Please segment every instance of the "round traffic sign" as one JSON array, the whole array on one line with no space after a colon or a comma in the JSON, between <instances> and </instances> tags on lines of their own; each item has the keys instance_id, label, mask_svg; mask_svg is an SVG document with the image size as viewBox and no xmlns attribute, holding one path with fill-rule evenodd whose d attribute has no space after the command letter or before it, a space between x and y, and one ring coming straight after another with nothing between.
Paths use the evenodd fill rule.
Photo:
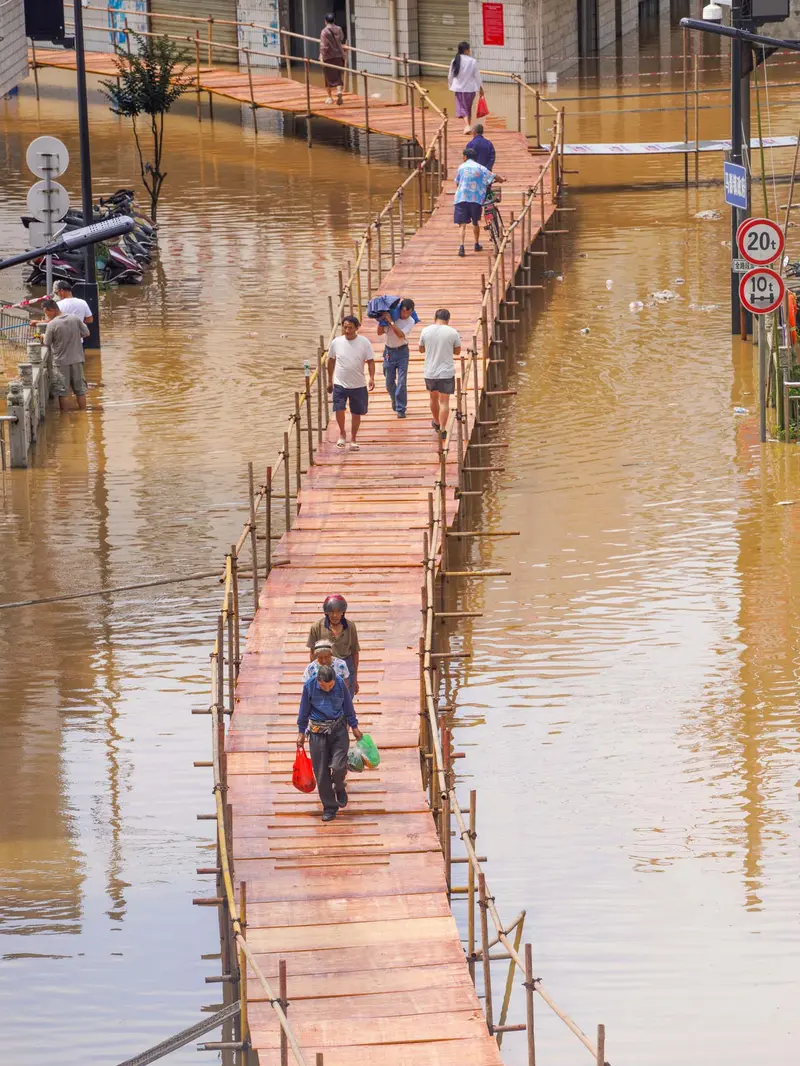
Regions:
<instances>
[{"instance_id":1,"label":"round traffic sign","mask_svg":"<svg viewBox=\"0 0 800 1066\"><path fill-rule=\"evenodd\" d=\"M30 189L27 195L27 204L28 210L33 217L41 221L58 220L65 216L70 206L69 195L66 189L58 182L52 182L49 192L43 180L34 184Z\"/></svg>"},{"instance_id":2,"label":"round traffic sign","mask_svg":"<svg viewBox=\"0 0 800 1066\"><path fill-rule=\"evenodd\" d=\"M741 279L739 287L739 293L742 304L749 311L754 314L764 314L774 311L781 305L785 292L785 286L782 278L775 271L765 267L760 267L747 272Z\"/></svg>"},{"instance_id":3,"label":"round traffic sign","mask_svg":"<svg viewBox=\"0 0 800 1066\"><path fill-rule=\"evenodd\" d=\"M48 241L47 232L48 227L52 230L52 238L56 237L62 232L65 227L65 222L56 222L50 224L36 220L29 221L27 229L28 239L28 249L34 249L39 248L45 245Z\"/></svg>"},{"instance_id":4,"label":"round traffic sign","mask_svg":"<svg viewBox=\"0 0 800 1066\"><path fill-rule=\"evenodd\" d=\"M26 161L29 168L36 176L43 178L47 176L48 170L51 178L59 177L65 172L69 164L69 154L65 145L57 138L50 136L40 136L29 144L26 154Z\"/></svg>"},{"instance_id":5,"label":"round traffic sign","mask_svg":"<svg viewBox=\"0 0 800 1066\"><path fill-rule=\"evenodd\" d=\"M764 218L746 219L737 229L737 242L741 256L754 265L765 265L773 262L782 255L785 243L783 233L779 225L771 220Z\"/></svg>"}]
</instances>

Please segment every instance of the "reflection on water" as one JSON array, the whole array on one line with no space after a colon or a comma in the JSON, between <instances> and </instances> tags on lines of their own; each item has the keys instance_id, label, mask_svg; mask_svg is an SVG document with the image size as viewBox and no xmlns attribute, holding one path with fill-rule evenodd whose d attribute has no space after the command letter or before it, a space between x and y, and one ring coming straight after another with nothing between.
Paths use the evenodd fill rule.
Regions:
<instances>
[{"instance_id":1,"label":"reflection on water","mask_svg":"<svg viewBox=\"0 0 800 1066\"><path fill-rule=\"evenodd\" d=\"M103 295L103 352L88 358L89 416L50 414L33 469L6 474L0 493L0 584L3 602L109 586L216 566L243 518L247 461L263 464L277 452L290 385L328 327L327 298L355 237L397 186L399 170L388 162L367 167L355 156L324 146L241 129L238 111L217 103L214 123L198 124L188 103L169 123L160 258L140 288L121 288ZM191 766L208 755L207 719L189 713L207 701L207 654L220 590L211 582L203 586L175 586L0 614L0 655L4 665L0 704L0 773L5 799L0 851L0 989L6 1022L4 1045L7 1062L109 1065L198 1019L200 1006L219 998L202 980L215 966L199 957L218 950L215 922L190 900L209 891L194 869L207 864L210 833L195 817L212 809L209 772ZM9 252L20 246L25 193L32 179L24 167L24 149L35 135L58 132L73 157L63 182L77 202L78 157L69 75L42 71L43 96L39 109L27 84L19 100L6 101L0 151L5 179L0 196L0 241ZM93 93L91 122L96 189L103 194L130 182L136 167L130 134ZM22 269L4 273L0 295L16 300L26 293ZM46 1021L31 1032L31 992ZM192 1046L171 1056L176 1063L196 1061Z\"/></svg>"},{"instance_id":2,"label":"reflection on water","mask_svg":"<svg viewBox=\"0 0 800 1066\"><path fill-rule=\"evenodd\" d=\"M506 916L526 906L536 970L581 1024L608 1023L610 1061L737 1065L793 1061L796 945L797 568L792 554L800 513L777 503L800 497L794 449L759 450L749 347L727 340L726 222L695 222L696 210L719 206L719 190L586 193L600 171L581 161L568 204L575 207L547 294L548 313L523 342L505 468L490 488L486 520L491 529L521 529L521 537L480 543L475 559L514 572L463 595L486 612L464 639L473 656L457 695L465 773L479 785L479 828L494 890ZM215 104L216 123L198 124L188 102L171 123L160 261L141 287L104 295L104 353L89 358L90 414L50 418L33 470L5 475L0 498L0 569L4 601L105 586L215 565L242 521L246 463L273 457L296 371L327 327L327 297L357 232L397 185L400 172L388 162L370 167L339 150L240 129L237 111ZM208 754L207 720L189 713L206 700L207 656L218 593L214 587L174 586L0 614L4 683L0 696L0 769L7 799L0 848L0 982L9 1062L107 1065L196 1020L204 995L202 953L216 951L215 923L190 901L208 890L194 874L211 844L195 817L212 809L208 772L190 765ZM65 185L77 194L77 152L68 77L47 72L39 111L29 88L3 108L0 238L14 249L25 190L24 148L34 136L57 129L73 153ZM95 96L92 117L96 187L110 191L136 172L131 139ZM585 116L570 137L602 140L679 137L683 113ZM608 185L683 174L679 158L599 163ZM581 1061L574 1039L541 1008L539 1044L543 1061ZM632 70L668 68L676 41L659 26L649 54L613 71L630 88ZM628 305L668 287L680 298L633 314ZM576 109L613 85L606 67ZM4 278L2 296L22 296L21 273ZM31 989L46 1019L30 1037ZM525 1061L512 1033L503 1046L510 1064ZM498 109L514 115L515 96L492 90ZM709 135L725 132L723 110L709 114ZM171 1057L176 1064L197 1059L192 1047Z\"/></svg>"},{"instance_id":3,"label":"reflection on water","mask_svg":"<svg viewBox=\"0 0 800 1066\"><path fill-rule=\"evenodd\" d=\"M797 508L778 504L800 496L798 452L775 444L760 453L752 345L729 340L727 220L696 222L698 209L720 206L721 192L660 191L656 203L640 192L573 195L573 225L562 246L561 281L549 280L548 312L522 346L513 407L503 435L505 472L493 476L486 528L522 531L519 538L484 541L475 561L513 574L488 581L467 649L474 654L456 696L468 777L479 786L479 839L489 856L492 887L507 917L527 905L536 967L556 997L582 1024L607 1023L609 1061L703 1064L789 1063L796 1057L798 915L797 872L798 623ZM542 1008L541 1052L553 1061L576 1055L570 1034ZM632 313L630 303L667 288L678 298ZM525 1063L524 1046L508 1039L508 1062Z\"/></svg>"}]
</instances>

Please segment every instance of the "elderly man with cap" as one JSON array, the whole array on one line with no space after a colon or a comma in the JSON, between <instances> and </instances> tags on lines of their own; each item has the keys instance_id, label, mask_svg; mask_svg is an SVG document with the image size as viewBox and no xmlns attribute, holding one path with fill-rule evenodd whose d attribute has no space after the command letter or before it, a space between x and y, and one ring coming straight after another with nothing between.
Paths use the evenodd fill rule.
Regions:
<instances>
[{"instance_id":1,"label":"elderly man with cap","mask_svg":"<svg viewBox=\"0 0 800 1066\"><path fill-rule=\"evenodd\" d=\"M349 691L344 681L336 676L332 666L323 665L318 667L317 675L304 683L297 721L297 747L303 747L308 729L310 754L319 795L323 805L322 821L332 822L340 808L344 808L349 803L345 785L349 744L348 726L357 740L362 736Z\"/></svg>"},{"instance_id":2,"label":"elderly man with cap","mask_svg":"<svg viewBox=\"0 0 800 1066\"><path fill-rule=\"evenodd\" d=\"M316 642L313 651L314 657L305 669L302 679L304 683L317 676L318 671L320 666L328 666L332 667L336 676L347 682L349 677L349 670L345 660L333 656L331 640L324 639Z\"/></svg>"},{"instance_id":3,"label":"elderly man with cap","mask_svg":"<svg viewBox=\"0 0 800 1066\"><path fill-rule=\"evenodd\" d=\"M347 685L351 695L355 695L360 691L357 677L360 649L356 625L346 618L347 602L340 593L327 596L323 604L323 618L311 626L307 643L310 653L309 659L313 661L317 642L321 640L330 642L332 655L344 660L348 668L349 675Z\"/></svg>"}]
</instances>

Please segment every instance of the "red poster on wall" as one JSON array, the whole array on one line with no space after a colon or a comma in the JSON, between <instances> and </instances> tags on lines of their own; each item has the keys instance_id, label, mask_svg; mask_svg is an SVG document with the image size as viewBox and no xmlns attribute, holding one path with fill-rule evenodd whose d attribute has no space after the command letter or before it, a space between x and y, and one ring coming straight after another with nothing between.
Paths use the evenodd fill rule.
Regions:
<instances>
[{"instance_id":1,"label":"red poster on wall","mask_svg":"<svg viewBox=\"0 0 800 1066\"><path fill-rule=\"evenodd\" d=\"M483 30L483 44L490 46L504 46L505 41L504 32L504 12L502 3L487 2L482 4Z\"/></svg>"}]
</instances>

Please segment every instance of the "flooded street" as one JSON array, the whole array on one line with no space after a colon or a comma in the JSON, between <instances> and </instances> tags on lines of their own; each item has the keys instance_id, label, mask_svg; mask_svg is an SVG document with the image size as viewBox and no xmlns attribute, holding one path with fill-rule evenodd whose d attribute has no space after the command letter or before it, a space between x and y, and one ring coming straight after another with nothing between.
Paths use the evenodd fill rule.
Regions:
<instances>
[{"instance_id":1,"label":"flooded street","mask_svg":"<svg viewBox=\"0 0 800 1066\"><path fill-rule=\"evenodd\" d=\"M237 124L238 110L215 104L216 123L197 124L192 100L170 122L160 259L141 287L120 288L103 295L103 356L87 359L90 416L49 414L34 468L5 474L0 495L0 574L4 603L216 568L245 519L247 461L262 469L278 452L290 395L328 322L327 298L354 239L398 184L396 165L366 165L349 153L261 132L257 141ZM200 1006L220 999L219 986L203 983L219 966L199 957L219 950L215 915L191 902L210 888L194 869L208 864L211 825L195 818L213 809L210 771L191 767L209 756L209 720L190 711L208 703L208 654L221 590L208 582L5 612L1 617L0 777L7 786L0 863L0 997L5 1011L7 1061L25 1066L58 1060L68 1066L117 1062L197 1020ZM32 181L23 164L26 145L73 114L66 75L42 71L41 119L29 83L7 108L1 145L7 179L0 198L0 228L6 248L21 240L25 192ZM95 188L108 194L136 174L130 134L92 93ZM67 126L59 130L74 159L63 183L77 199L77 140ZM5 273L1 295L14 300L26 294L20 269ZM34 988L48 1019L31 1035L29 1005ZM169 1061L197 1063L192 1044Z\"/></svg>"},{"instance_id":2,"label":"flooded street","mask_svg":"<svg viewBox=\"0 0 800 1066\"><path fill-rule=\"evenodd\" d=\"M727 218L720 188L595 191L587 186L683 178L682 156L575 164L563 237L538 323L519 343L521 365L498 441L508 443L483 508L486 529L522 531L520 537L485 542L475 559L514 574L465 588L461 605L485 612L463 636L471 658L456 691L464 789L478 787L479 850L503 916L527 909L535 972L580 1025L608 1024L608 1060L646 1066L745 1066L793 1062L797 1040L797 655L797 533L800 478L795 448L759 444L751 344L729 339ZM405 176L390 159L370 166L340 148L240 128L237 109L215 104L216 122L197 123L192 100L169 123L160 259L143 284L103 295L104 351L88 360L89 416L50 414L33 469L4 474L0 499L0 570L4 603L214 568L243 522L248 460L260 471L276 454L299 370L328 326L327 299L356 236ZM109 1066L195 1021L220 988L202 983L219 965L199 958L218 949L216 916L190 902L210 889L194 868L209 864L211 772L191 765L209 757L209 719L189 713L207 702L208 656L219 593L214 581L0 613L0 775L7 788L0 849L0 988L8 1063ZM19 241L25 191L24 149L40 133L59 133L74 156L63 182L77 199L78 164L68 75L42 71L39 108L29 83L4 108L0 233L7 248ZM95 189L106 194L136 174L130 134L91 93ZM567 128L571 141L681 137L683 112L646 116L587 115ZM567 1030L537 1005L537 1046L544 1064L589 1061ZM727 109L705 113L702 136L724 134ZM793 132L787 108L775 92L772 132ZM16 269L4 277L0 295L17 300L27 292ZM666 288L678 298L632 313L630 304ZM523 1064L525 1050L512 1033L503 1044L507 1062ZM592 111L591 95L615 84L601 79L568 109ZM175 1065L199 1061L191 1044L167 1060ZM694 220L707 207L724 212L719 222ZM703 161L703 174L719 176L717 155ZM46 1020L29 1020L33 994Z\"/></svg>"}]
</instances>

